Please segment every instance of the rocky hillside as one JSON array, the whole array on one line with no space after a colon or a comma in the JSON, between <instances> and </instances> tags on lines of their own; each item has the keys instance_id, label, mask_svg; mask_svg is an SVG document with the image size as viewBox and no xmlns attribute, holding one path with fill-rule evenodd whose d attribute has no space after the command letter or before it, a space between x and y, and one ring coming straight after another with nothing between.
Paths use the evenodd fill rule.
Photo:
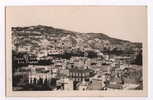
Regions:
<instances>
[{"instance_id":1,"label":"rocky hillside","mask_svg":"<svg viewBox=\"0 0 153 100\"><path fill-rule=\"evenodd\" d=\"M112 49L125 50L133 50L137 48L141 48L142 47L142 43L134 43L129 41L117 39L112 37L109 37L108 35L101 33L83 33L75 32L67 30L52 27L48 26L38 25L37 26L21 27L12 27L12 38L13 48L23 48L29 46L27 47L30 47L25 49L29 49L32 51L38 51L40 52L42 50L47 49L47 50L55 48L63 48L68 50L70 48L77 48L84 49L82 48L88 49L104 51L105 49L114 50Z\"/></svg>"}]
</instances>

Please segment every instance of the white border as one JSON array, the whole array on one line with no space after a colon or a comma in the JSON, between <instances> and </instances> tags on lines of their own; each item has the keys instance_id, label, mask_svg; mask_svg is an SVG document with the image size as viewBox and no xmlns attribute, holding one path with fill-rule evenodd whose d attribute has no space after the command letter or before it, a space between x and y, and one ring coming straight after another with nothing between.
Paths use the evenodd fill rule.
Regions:
<instances>
[{"instance_id":1,"label":"white border","mask_svg":"<svg viewBox=\"0 0 153 100\"><path fill-rule=\"evenodd\" d=\"M1 46L0 51L0 100L27 100L25 99L33 100L37 99L42 100L60 100L64 99L65 100L69 100L73 99L75 100L77 99L84 100L82 99L87 100L93 99L98 100L102 99L105 100L144 100L153 100L153 88L152 83L153 85L153 78L150 76L153 76L153 67L152 68L153 63L152 58L153 60L153 54L152 56L151 51L153 51L153 44L150 43L153 43L153 4L152 0L6 0L8 1L4 1L0 2L0 48ZM149 56L148 65L148 74L149 72L148 79L148 97L109 97L77 97L79 98L73 97L43 97L39 98L35 97L25 97L27 98L21 97L5 97L5 6L9 6L7 5L147 5L148 7L148 48L149 46L148 53L148 58Z\"/></svg>"}]
</instances>

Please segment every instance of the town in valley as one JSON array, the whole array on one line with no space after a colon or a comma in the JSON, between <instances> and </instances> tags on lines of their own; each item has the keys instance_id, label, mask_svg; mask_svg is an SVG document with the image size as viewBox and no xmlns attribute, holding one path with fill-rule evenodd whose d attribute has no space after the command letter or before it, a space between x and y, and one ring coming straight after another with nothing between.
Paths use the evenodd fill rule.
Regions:
<instances>
[{"instance_id":1,"label":"town in valley","mask_svg":"<svg viewBox=\"0 0 153 100\"><path fill-rule=\"evenodd\" d=\"M86 91L95 90L99 91L120 90L143 90L143 58L142 60L143 50L142 43L125 40L117 39L109 36L102 33L83 33L75 32L63 29L51 27L52 26L36 25L38 26L18 27L12 27L12 85L13 91Z\"/></svg>"}]
</instances>

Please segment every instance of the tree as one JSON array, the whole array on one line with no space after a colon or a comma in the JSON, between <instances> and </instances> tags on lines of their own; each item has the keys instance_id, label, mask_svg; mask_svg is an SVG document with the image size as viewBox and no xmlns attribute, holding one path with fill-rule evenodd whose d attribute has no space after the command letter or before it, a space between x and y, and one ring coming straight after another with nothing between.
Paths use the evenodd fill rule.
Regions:
<instances>
[{"instance_id":1,"label":"tree","mask_svg":"<svg viewBox=\"0 0 153 100\"><path fill-rule=\"evenodd\" d=\"M142 51L141 49L136 57L135 62L135 64L140 65L142 65L143 62L142 59L143 61L142 56Z\"/></svg>"}]
</instances>

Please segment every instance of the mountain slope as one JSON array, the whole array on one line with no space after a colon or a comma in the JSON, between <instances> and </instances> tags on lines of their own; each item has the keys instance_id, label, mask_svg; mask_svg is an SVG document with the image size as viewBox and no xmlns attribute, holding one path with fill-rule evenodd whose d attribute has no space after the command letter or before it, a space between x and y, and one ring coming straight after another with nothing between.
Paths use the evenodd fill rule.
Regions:
<instances>
[{"instance_id":1,"label":"mountain slope","mask_svg":"<svg viewBox=\"0 0 153 100\"><path fill-rule=\"evenodd\" d=\"M12 27L12 41L15 48L21 48L26 46L30 46L29 47L31 51L35 50L40 51L44 49L46 47L48 51L48 49L52 49L56 47L61 48L63 42L63 48L69 49L70 47L77 48L82 48L95 49L103 51L104 49L108 49L112 50L115 48L119 49L120 50L127 50L132 49L132 50L138 47L139 48L143 47L142 46L142 43L134 43L129 41L123 40L118 39L110 37L102 33L83 33L75 32L67 30L52 27L48 26L38 25L37 26L21 27Z\"/></svg>"}]
</instances>

